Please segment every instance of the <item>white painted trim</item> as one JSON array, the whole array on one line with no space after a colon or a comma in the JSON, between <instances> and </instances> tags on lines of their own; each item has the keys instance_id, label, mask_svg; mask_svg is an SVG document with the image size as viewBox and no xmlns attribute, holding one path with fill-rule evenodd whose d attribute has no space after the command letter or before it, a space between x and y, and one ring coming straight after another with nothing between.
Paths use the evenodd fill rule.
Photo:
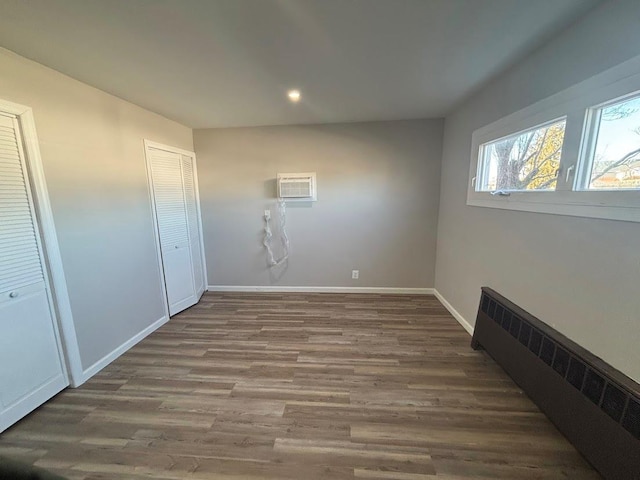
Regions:
<instances>
[{"instance_id":1,"label":"white painted trim","mask_svg":"<svg viewBox=\"0 0 640 480\"><path fill-rule=\"evenodd\" d=\"M437 289L433 289L436 297L449 312L460 324L469 334L473 336L474 328L454 307L447 301L443 295L439 293Z\"/></svg>"},{"instance_id":2,"label":"white painted trim","mask_svg":"<svg viewBox=\"0 0 640 480\"><path fill-rule=\"evenodd\" d=\"M209 285L206 291L217 292L262 292L285 293L366 293L389 294L406 294L429 295L434 295L435 290L432 288L409 288L387 287L339 287L317 286L239 286L217 285Z\"/></svg>"},{"instance_id":3,"label":"white painted trim","mask_svg":"<svg viewBox=\"0 0 640 480\"><path fill-rule=\"evenodd\" d=\"M492 198L472 198L467 200L467 205L477 207L486 207L504 210L514 210L528 212L558 215L636 222L640 222L640 208L611 206L584 205L567 200L566 203L560 203L544 202L542 197L553 192L542 192L529 194L522 192L517 192L508 197ZM567 197L564 193L557 192L556 198ZM638 192L627 191L622 193L638 194ZM537 200L530 195L540 195ZM571 192L578 196L583 192ZM613 192L596 192L604 194Z\"/></svg>"},{"instance_id":4,"label":"white painted trim","mask_svg":"<svg viewBox=\"0 0 640 480\"><path fill-rule=\"evenodd\" d=\"M31 108L0 99L0 110L15 115L20 123L21 130L35 203L42 240L46 251L46 259L58 325L60 332L56 328L56 333L63 347L62 352L67 379L72 386L77 386L82 383L82 365L75 327L68 292L53 216L46 183L33 112Z\"/></svg>"},{"instance_id":5,"label":"white painted trim","mask_svg":"<svg viewBox=\"0 0 640 480\"><path fill-rule=\"evenodd\" d=\"M144 139L144 144L145 148L152 148L166 151L172 153L183 154L181 155L189 156L195 158L195 154L194 152L167 145L146 139Z\"/></svg>"},{"instance_id":6,"label":"white painted trim","mask_svg":"<svg viewBox=\"0 0 640 480\"><path fill-rule=\"evenodd\" d=\"M128 340L100 359L83 371L83 379L81 383L83 383L96 374L127 351L163 325L168 322L169 318L167 314Z\"/></svg>"}]
</instances>

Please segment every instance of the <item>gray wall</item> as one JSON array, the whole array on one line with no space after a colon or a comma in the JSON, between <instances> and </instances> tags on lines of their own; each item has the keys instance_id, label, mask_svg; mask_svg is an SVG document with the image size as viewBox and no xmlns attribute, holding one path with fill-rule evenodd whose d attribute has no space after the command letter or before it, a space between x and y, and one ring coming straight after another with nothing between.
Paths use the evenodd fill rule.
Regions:
<instances>
[{"instance_id":1,"label":"gray wall","mask_svg":"<svg viewBox=\"0 0 640 480\"><path fill-rule=\"evenodd\" d=\"M437 254L436 288L471 324L475 319L481 285L489 285L545 321L555 324L556 328L636 380L640 381L640 230L640 224L473 207L466 206L466 200L472 131L638 54L640 42L640 2L630 0L607 2L552 42L494 81L446 118L444 142Z\"/></svg>"},{"instance_id":2,"label":"gray wall","mask_svg":"<svg viewBox=\"0 0 640 480\"><path fill-rule=\"evenodd\" d=\"M1 48L0 51L0 98L33 108L44 168L68 286L83 368L87 368L159 319L164 315L161 278L156 253L142 139L146 138L192 150L192 133L190 129L107 94Z\"/></svg>"},{"instance_id":3,"label":"gray wall","mask_svg":"<svg viewBox=\"0 0 640 480\"><path fill-rule=\"evenodd\" d=\"M436 233L439 192L442 127L441 119L300 126L194 130L194 143L196 147L209 285L270 286L432 287L434 279ZM275 215L276 173L317 171L318 202L302 204L288 203L286 220L292 248L287 268L268 269L262 240L264 208L270 208ZM351 269L360 269L360 280L351 280Z\"/></svg>"}]
</instances>

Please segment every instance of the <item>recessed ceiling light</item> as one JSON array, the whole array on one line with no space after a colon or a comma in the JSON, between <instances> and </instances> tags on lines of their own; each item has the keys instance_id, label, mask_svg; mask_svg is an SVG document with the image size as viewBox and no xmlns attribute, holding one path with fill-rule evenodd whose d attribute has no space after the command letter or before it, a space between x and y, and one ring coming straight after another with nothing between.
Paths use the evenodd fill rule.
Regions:
<instances>
[{"instance_id":1,"label":"recessed ceiling light","mask_svg":"<svg viewBox=\"0 0 640 480\"><path fill-rule=\"evenodd\" d=\"M299 90L289 90L287 94L290 101L295 102L293 103L300 101L301 97L301 94Z\"/></svg>"}]
</instances>

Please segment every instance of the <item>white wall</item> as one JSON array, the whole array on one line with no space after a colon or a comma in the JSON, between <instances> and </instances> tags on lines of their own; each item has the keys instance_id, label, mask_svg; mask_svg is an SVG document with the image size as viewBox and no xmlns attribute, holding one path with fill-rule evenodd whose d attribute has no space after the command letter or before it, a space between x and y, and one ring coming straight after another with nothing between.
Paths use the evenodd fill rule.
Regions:
<instances>
[{"instance_id":1,"label":"white wall","mask_svg":"<svg viewBox=\"0 0 640 480\"><path fill-rule=\"evenodd\" d=\"M436 271L436 288L470 323L474 324L481 286L490 286L636 380L640 381L640 239L640 224L493 209L467 206L466 201L472 131L639 54L640 36L640 4L635 0L607 1L578 23L477 93L446 118L444 137Z\"/></svg>"},{"instance_id":2,"label":"white wall","mask_svg":"<svg viewBox=\"0 0 640 480\"><path fill-rule=\"evenodd\" d=\"M209 283L213 285L251 286L291 286L433 288L442 132L442 120L418 120L299 126L194 130L194 141L198 159L198 170ZM264 223L262 217L265 208L271 208L275 218L276 173L317 171L318 202L299 204L287 203L287 218L292 253L287 268L268 268L262 240ZM360 280L351 280L351 269L360 269Z\"/></svg>"},{"instance_id":3,"label":"white wall","mask_svg":"<svg viewBox=\"0 0 640 480\"><path fill-rule=\"evenodd\" d=\"M45 173L65 271L82 363L85 370L156 321L164 315L161 278L157 259L145 166L143 140L147 138L189 150L193 149L191 129L126 102L3 49L0 49L0 98L33 108Z\"/></svg>"}]
</instances>

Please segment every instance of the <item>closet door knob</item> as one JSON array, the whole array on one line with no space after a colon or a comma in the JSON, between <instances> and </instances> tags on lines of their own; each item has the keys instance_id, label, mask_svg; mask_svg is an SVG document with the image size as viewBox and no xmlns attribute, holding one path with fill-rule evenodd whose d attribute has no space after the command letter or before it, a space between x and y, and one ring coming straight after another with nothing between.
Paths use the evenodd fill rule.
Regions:
<instances>
[{"instance_id":1,"label":"closet door knob","mask_svg":"<svg viewBox=\"0 0 640 480\"><path fill-rule=\"evenodd\" d=\"M11 292L9 295L10 298L14 298L18 297L19 293L14 291L15 292Z\"/></svg>"}]
</instances>

